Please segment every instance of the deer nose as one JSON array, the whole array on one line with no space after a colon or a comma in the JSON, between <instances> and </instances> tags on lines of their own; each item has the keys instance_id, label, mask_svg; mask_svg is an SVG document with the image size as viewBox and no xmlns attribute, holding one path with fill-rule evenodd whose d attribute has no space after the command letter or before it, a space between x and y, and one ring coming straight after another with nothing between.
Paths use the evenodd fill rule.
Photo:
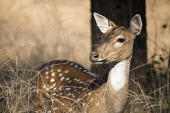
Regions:
<instances>
[{"instance_id":1,"label":"deer nose","mask_svg":"<svg viewBox=\"0 0 170 113\"><path fill-rule=\"evenodd\" d=\"M90 60L93 61L97 61L99 58L99 54L96 52L92 52L90 55Z\"/></svg>"}]
</instances>

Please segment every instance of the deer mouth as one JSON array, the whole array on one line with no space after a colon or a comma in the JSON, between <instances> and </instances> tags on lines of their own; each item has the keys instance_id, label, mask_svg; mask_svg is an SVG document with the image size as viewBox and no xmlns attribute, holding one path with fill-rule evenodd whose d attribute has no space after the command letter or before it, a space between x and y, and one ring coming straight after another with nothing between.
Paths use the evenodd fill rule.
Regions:
<instances>
[{"instance_id":1,"label":"deer mouth","mask_svg":"<svg viewBox=\"0 0 170 113\"><path fill-rule=\"evenodd\" d=\"M99 54L96 52L92 52L90 55L90 61L96 64L104 64L113 63L117 63L121 61L121 59L115 59L113 60L114 59L109 60L108 56L109 58L109 55L104 57L103 59L100 55L101 54Z\"/></svg>"},{"instance_id":2,"label":"deer mouth","mask_svg":"<svg viewBox=\"0 0 170 113\"><path fill-rule=\"evenodd\" d=\"M101 64L102 63L106 63L109 62L105 59L101 58L99 54L96 52L92 52L90 55L90 61L93 62Z\"/></svg>"}]
</instances>

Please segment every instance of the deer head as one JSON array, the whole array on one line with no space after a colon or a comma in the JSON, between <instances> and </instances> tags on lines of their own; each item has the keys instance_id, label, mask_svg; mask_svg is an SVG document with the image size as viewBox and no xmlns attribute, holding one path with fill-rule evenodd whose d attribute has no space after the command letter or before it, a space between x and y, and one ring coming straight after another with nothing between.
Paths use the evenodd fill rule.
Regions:
<instances>
[{"instance_id":1,"label":"deer head","mask_svg":"<svg viewBox=\"0 0 170 113\"><path fill-rule=\"evenodd\" d=\"M136 14L132 19L130 23L130 27L126 27L120 26L120 27L115 24L111 21L109 20L105 17L97 13L94 13L94 17L96 21L97 25L102 33L103 33L102 37L102 41L100 45L97 48L97 49L90 54L90 60L94 62L101 62L106 61L104 62L118 61L123 59L127 59L131 57L133 49L133 43L136 35L139 35L141 31L142 27L142 23L141 18L139 14Z\"/></svg>"}]
</instances>

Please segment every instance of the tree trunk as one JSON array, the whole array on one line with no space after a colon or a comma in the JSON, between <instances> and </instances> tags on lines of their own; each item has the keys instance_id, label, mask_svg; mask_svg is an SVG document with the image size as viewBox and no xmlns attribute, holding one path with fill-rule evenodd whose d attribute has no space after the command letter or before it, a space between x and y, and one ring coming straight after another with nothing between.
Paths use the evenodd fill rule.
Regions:
<instances>
[{"instance_id":1,"label":"tree trunk","mask_svg":"<svg viewBox=\"0 0 170 113\"><path fill-rule=\"evenodd\" d=\"M103 1L91 0L91 13L96 12L105 16L109 19L111 20L119 26L129 26L131 18L137 13L141 15L143 23L143 28L141 33L137 38L135 41L134 45L134 49L133 58L131 65L131 69L143 64L146 63L146 30L145 11L145 0L107 0ZM94 50L96 46L101 40L101 38L100 40L101 33L97 27L93 17L92 15L92 21L91 19L92 24L91 29L92 27L92 49ZM92 65L92 70L100 75L105 79L107 78L108 72L110 65L112 65L114 64L111 64L107 65ZM138 77L143 75L146 74L145 68L141 67L143 68L136 69L131 73L130 73L132 78Z\"/></svg>"}]
</instances>

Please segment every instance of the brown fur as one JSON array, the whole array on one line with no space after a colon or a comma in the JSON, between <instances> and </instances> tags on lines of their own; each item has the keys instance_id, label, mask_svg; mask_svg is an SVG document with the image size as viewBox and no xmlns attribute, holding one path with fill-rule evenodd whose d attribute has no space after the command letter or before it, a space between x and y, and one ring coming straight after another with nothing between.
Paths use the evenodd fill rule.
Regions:
<instances>
[{"instance_id":1,"label":"brown fur","mask_svg":"<svg viewBox=\"0 0 170 113\"><path fill-rule=\"evenodd\" d=\"M122 27L116 27L111 29L102 36L103 40L101 44L96 50L95 52L97 52L101 55L100 56L103 60L112 61L117 61L122 59L126 59L130 57L132 54L133 48L133 44L135 35L133 35L133 33L130 28ZM123 45L124 46L116 47L112 46L116 43L118 39L114 37L121 35L124 37L122 37L125 41Z\"/></svg>"}]
</instances>

